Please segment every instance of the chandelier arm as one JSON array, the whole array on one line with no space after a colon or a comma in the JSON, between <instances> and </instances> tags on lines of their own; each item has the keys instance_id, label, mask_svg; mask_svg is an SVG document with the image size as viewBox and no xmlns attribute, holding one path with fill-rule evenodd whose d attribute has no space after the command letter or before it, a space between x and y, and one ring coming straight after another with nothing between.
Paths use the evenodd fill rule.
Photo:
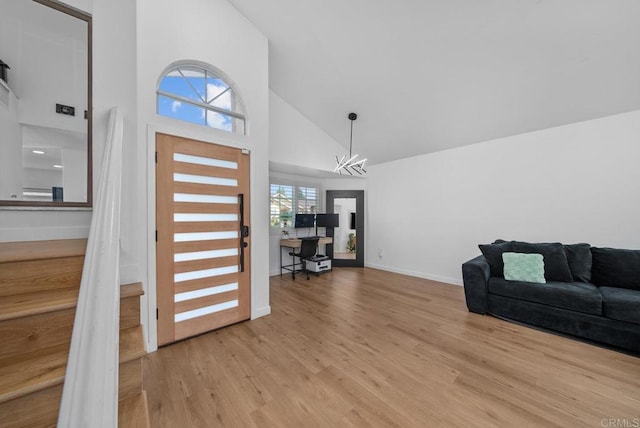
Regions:
<instances>
[{"instance_id":1,"label":"chandelier arm","mask_svg":"<svg viewBox=\"0 0 640 428\"><path fill-rule=\"evenodd\" d=\"M341 168L345 167L344 166L344 163L343 163L346 157L346 155L342 155L344 156L339 160L338 161L338 156L336 156L337 165L334 170L334 172L339 172Z\"/></svg>"}]
</instances>

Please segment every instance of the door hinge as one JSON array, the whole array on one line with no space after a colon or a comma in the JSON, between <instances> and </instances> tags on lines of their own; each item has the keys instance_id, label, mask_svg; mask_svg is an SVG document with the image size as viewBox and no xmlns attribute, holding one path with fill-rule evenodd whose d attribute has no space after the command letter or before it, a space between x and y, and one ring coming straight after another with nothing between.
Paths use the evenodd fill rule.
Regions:
<instances>
[{"instance_id":1,"label":"door hinge","mask_svg":"<svg viewBox=\"0 0 640 428\"><path fill-rule=\"evenodd\" d=\"M159 318L159 311L157 307L156 312L156 320L160 319Z\"/></svg>"},{"instance_id":2,"label":"door hinge","mask_svg":"<svg viewBox=\"0 0 640 428\"><path fill-rule=\"evenodd\" d=\"M158 161L158 153L156 150L155 155L155 163L159 162Z\"/></svg>"},{"instance_id":3,"label":"door hinge","mask_svg":"<svg viewBox=\"0 0 640 428\"><path fill-rule=\"evenodd\" d=\"M155 240L157 243L158 239L158 232L156 229L155 234Z\"/></svg>"}]
</instances>

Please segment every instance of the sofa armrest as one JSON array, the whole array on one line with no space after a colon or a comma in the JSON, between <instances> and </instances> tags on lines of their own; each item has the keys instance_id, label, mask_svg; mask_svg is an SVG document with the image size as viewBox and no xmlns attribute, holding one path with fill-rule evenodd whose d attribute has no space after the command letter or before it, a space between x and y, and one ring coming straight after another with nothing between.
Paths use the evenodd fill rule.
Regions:
<instances>
[{"instance_id":1,"label":"sofa armrest","mask_svg":"<svg viewBox=\"0 0 640 428\"><path fill-rule=\"evenodd\" d=\"M474 313L485 314L488 309L487 297L488 291L487 285L490 277L490 267L484 256L481 255L462 264L462 270L466 303L469 311Z\"/></svg>"}]
</instances>

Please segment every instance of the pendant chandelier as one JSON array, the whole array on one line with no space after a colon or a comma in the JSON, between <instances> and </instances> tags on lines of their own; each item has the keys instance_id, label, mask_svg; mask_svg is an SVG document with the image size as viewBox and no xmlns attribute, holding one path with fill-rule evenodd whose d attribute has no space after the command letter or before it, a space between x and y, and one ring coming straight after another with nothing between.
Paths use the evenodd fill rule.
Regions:
<instances>
[{"instance_id":1,"label":"pendant chandelier","mask_svg":"<svg viewBox=\"0 0 640 428\"><path fill-rule=\"evenodd\" d=\"M346 173L353 176L355 174L362 175L366 173L365 166L367 159L358 160L358 154L352 155L353 131L353 123L357 118L357 113L349 113L348 118L351 122L350 127L350 138L349 155L344 155L340 160L337 155L336 158L337 164L333 172L341 174Z\"/></svg>"}]
</instances>

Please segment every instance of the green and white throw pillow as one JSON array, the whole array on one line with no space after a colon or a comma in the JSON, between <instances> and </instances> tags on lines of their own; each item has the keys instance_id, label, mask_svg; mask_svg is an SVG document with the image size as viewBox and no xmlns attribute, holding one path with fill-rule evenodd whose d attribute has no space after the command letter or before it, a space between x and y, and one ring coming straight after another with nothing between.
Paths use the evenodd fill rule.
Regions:
<instances>
[{"instance_id":1,"label":"green and white throw pillow","mask_svg":"<svg viewBox=\"0 0 640 428\"><path fill-rule=\"evenodd\" d=\"M546 283L544 275L544 259L542 254L531 254L508 252L504 252L502 256L504 264L504 279L511 281L520 281L538 283Z\"/></svg>"}]
</instances>

